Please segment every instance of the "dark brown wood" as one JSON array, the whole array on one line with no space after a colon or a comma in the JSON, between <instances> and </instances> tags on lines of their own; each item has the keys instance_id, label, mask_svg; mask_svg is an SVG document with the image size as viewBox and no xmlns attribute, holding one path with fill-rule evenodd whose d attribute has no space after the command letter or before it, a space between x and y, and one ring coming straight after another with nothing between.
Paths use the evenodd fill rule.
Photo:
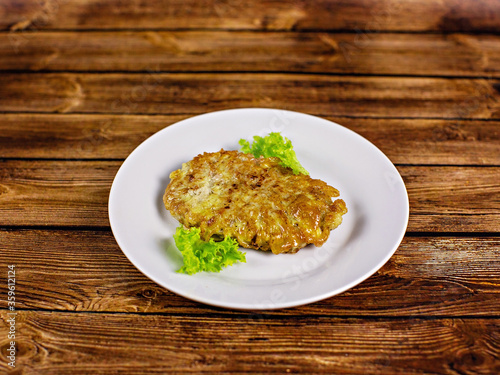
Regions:
<instances>
[{"instance_id":1,"label":"dark brown wood","mask_svg":"<svg viewBox=\"0 0 500 375\"><path fill-rule=\"evenodd\" d=\"M5 161L0 163L0 200L2 208L0 212L0 225L64 225L109 226L107 207L109 192L113 179L121 163L117 162L55 162L33 161Z\"/></svg>"},{"instance_id":2,"label":"dark brown wood","mask_svg":"<svg viewBox=\"0 0 500 375\"><path fill-rule=\"evenodd\" d=\"M7 112L154 114L194 114L229 108L246 107L268 107L294 110L313 114L362 117L406 117L419 118L426 117L474 119L500 119L500 81L489 79L463 79L376 77L270 74L151 74L92 74L50 73L16 74L10 73L1 75L0 96L0 111Z\"/></svg>"},{"instance_id":3,"label":"dark brown wood","mask_svg":"<svg viewBox=\"0 0 500 375\"><path fill-rule=\"evenodd\" d=\"M35 309L82 311L187 314L243 314L235 311L218 309L194 302L176 295L151 281L136 269L122 253L110 232L47 230L0 230L0 265L4 270L10 263L17 266L17 305L19 309ZM500 238L456 238L407 237L387 264L373 276L358 286L344 293L310 305L278 311L266 311L265 315L354 316L375 317L392 316L397 317L420 316L463 316L494 317L500 315L500 301L497 297L497 291L500 286ZM259 313L249 312L247 318L258 319Z\"/></svg>"},{"instance_id":4,"label":"dark brown wood","mask_svg":"<svg viewBox=\"0 0 500 375\"><path fill-rule=\"evenodd\" d=\"M202 72L212 71L283 72L341 73L396 75L471 76L500 77L500 41L496 36L456 34L445 35L433 34L385 34L272 32L185 31L174 32L149 31L145 32L42 32L21 34L16 44L11 33L0 33L0 70L63 71L118 71L145 72L149 71Z\"/></svg>"},{"instance_id":5,"label":"dark brown wood","mask_svg":"<svg viewBox=\"0 0 500 375\"><path fill-rule=\"evenodd\" d=\"M152 116L122 115L91 115L41 114L0 114L0 158L14 157L37 158L63 158L94 159L98 158L113 159L124 159L142 142L156 132L189 116L183 115Z\"/></svg>"},{"instance_id":6,"label":"dark brown wood","mask_svg":"<svg viewBox=\"0 0 500 375\"><path fill-rule=\"evenodd\" d=\"M462 168L430 167L404 168L398 167L404 178L408 191L411 215L409 225L409 230L424 231L439 231L445 228L450 231L468 231L464 228L468 228L474 231L489 228L493 231L498 231L500 227L494 223L500 223L500 202L495 198L500 192L500 169L494 168ZM487 204L479 208L476 204L480 201ZM454 199L458 195L462 197L458 199Z\"/></svg>"},{"instance_id":7,"label":"dark brown wood","mask_svg":"<svg viewBox=\"0 0 500 375\"><path fill-rule=\"evenodd\" d=\"M471 121L410 119L367 119L326 117L329 119L345 126L363 136L380 148L394 163L423 165L427 164L492 165L499 165L500 159L500 123L493 121Z\"/></svg>"},{"instance_id":8,"label":"dark brown wood","mask_svg":"<svg viewBox=\"0 0 500 375\"><path fill-rule=\"evenodd\" d=\"M369 30L419 31L463 31L496 32L500 31L500 4L494 0L375 0L337 1L333 0L299 1L294 0L278 1L261 0L246 2L239 1L225 2L213 0L200 1L194 0L152 0L145 2L137 0L125 2L117 0L81 0L68 2L59 0L41 2L37 0L19 0L5 3L0 9L0 29L9 30L78 29L173 29L196 28L210 29L295 30L342 30L346 29L361 32Z\"/></svg>"},{"instance_id":9,"label":"dark brown wood","mask_svg":"<svg viewBox=\"0 0 500 375\"><path fill-rule=\"evenodd\" d=\"M493 198L500 192L499 168L422 167L398 167L402 174L407 186L413 215L431 215L435 212L443 211L459 215L472 215L479 212L478 208L485 214L499 215L500 201ZM454 198L458 194L462 196L460 201Z\"/></svg>"},{"instance_id":10,"label":"dark brown wood","mask_svg":"<svg viewBox=\"0 0 500 375\"><path fill-rule=\"evenodd\" d=\"M454 374L459 373L492 374L499 370L498 319L444 319L430 320L422 319L384 320L344 319L332 317L314 318L297 317L293 319L264 319L257 321L241 318L120 314L60 313L28 311L19 313L18 327L24 334L19 340L19 371L41 374L87 374L90 367L100 374L141 373L146 369L150 374L179 373L294 373L307 369L313 373L332 373L359 374L369 367L371 374ZM0 366L5 371L7 366L3 361Z\"/></svg>"},{"instance_id":11,"label":"dark brown wood","mask_svg":"<svg viewBox=\"0 0 500 375\"><path fill-rule=\"evenodd\" d=\"M1 186L0 203L2 207L0 214L0 225L64 225L87 226L108 226L107 205L110 186L121 162L97 161L41 161L7 160L0 164L0 176ZM398 166L407 186L410 201L411 213L408 230L412 231L453 232L486 231L500 231L499 202L496 198L500 190L499 167L446 167Z\"/></svg>"},{"instance_id":12,"label":"dark brown wood","mask_svg":"<svg viewBox=\"0 0 500 375\"><path fill-rule=\"evenodd\" d=\"M16 369L7 368L9 341L5 330L1 330L0 372L12 374L262 373L347 374L500 374L500 272L500 2L496 0L274 0L236 1L208 0L14 0L0 3L0 272L6 277L9 264L16 264ZM409 230L395 254L370 278L337 296L304 306L272 311L238 311L207 306L178 296L148 279L122 254L109 228L107 205L111 183L124 158L147 137L170 124L199 113L242 107L282 108L318 115L348 127L374 143L395 163L407 186L410 203ZM0 287L0 325L8 328L7 286ZM363 176L356 176L360 184L370 185Z\"/></svg>"},{"instance_id":13,"label":"dark brown wood","mask_svg":"<svg viewBox=\"0 0 500 375\"><path fill-rule=\"evenodd\" d=\"M125 159L133 149L152 134L189 116L185 115L148 116L120 115L0 114L0 158L34 158ZM352 129L372 142L378 147L396 164L424 164L493 165L500 166L500 121L461 121L414 119L378 119L335 117L326 118Z\"/></svg>"}]
</instances>

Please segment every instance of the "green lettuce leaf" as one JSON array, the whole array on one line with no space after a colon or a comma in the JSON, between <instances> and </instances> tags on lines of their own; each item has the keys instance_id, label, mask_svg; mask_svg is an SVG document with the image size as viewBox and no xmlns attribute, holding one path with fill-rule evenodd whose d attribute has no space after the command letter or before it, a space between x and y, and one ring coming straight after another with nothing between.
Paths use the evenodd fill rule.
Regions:
<instances>
[{"instance_id":1,"label":"green lettuce leaf","mask_svg":"<svg viewBox=\"0 0 500 375\"><path fill-rule=\"evenodd\" d=\"M177 228L173 237L176 245L183 255L183 265L177 272L183 273L191 275L197 272L203 271L212 272L220 272L223 268L231 265L239 261L246 263L245 253L239 251L239 245L235 239L228 237L221 241L217 242L212 238L207 242L200 239L200 228L194 227L187 229L181 225Z\"/></svg>"},{"instance_id":2,"label":"green lettuce leaf","mask_svg":"<svg viewBox=\"0 0 500 375\"><path fill-rule=\"evenodd\" d=\"M278 157L281 161L281 165L291 168L295 174L303 174L307 175L309 174L307 170L303 168L298 160L290 140L275 131L264 137L254 136L252 145L251 143L244 139L240 139L239 144L242 146L241 151L245 153L252 153L257 158L261 156L266 157Z\"/></svg>"}]
</instances>

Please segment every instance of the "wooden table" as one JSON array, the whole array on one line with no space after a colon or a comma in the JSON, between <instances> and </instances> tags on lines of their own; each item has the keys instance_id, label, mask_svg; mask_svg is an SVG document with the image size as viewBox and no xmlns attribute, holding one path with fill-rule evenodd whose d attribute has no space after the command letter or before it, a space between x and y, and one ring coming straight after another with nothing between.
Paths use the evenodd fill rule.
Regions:
<instances>
[{"instance_id":1,"label":"wooden table","mask_svg":"<svg viewBox=\"0 0 500 375\"><path fill-rule=\"evenodd\" d=\"M217 373L443 374L500 374L500 2L495 0L329 1L197 1L13 0L0 3L0 189L1 355L0 372L16 374ZM121 163L134 148L153 133L184 118L211 111L239 107L281 108L313 114L338 122L370 140L393 161L407 185L411 212L407 233L397 252L376 274L354 288L332 298L301 307L272 311L236 311L208 306L182 298L150 281L125 258L110 231L107 208L110 185ZM7 280L10 266L15 272L15 283Z\"/></svg>"}]
</instances>

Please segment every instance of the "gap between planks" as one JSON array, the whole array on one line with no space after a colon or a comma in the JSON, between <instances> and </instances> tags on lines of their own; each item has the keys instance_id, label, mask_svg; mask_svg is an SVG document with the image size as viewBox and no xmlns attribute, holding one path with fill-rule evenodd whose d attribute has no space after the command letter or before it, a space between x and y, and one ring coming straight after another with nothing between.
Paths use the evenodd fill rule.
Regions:
<instances>
[{"instance_id":1,"label":"gap between planks","mask_svg":"<svg viewBox=\"0 0 500 375\"><path fill-rule=\"evenodd\" d=\"M353 319L371 321L401 321L410 320L435 321L451 319L486 320L495 320L500 319L500 315L475 316L473 315L419 315L415 314L403 315L377 315L372 316L359 314L306 314L302 313L292 314L280 313L281 310L289 310L294 308L290 308L271 310L242 310L228 309L207 305L200 303L206 308L215 310L215 311L199 313L189 313L189 317L196 318L216 318L247 319L257 315L259 320L292 320L297 321L297 319L303 320L316 319ZM138 312L83 310L79 311L73 310L61 310L37 308L32 309L24 308L16 308L16 311L29 312L38 312L56 314L62 313L76 315L104 315L147 316L185 317L187 313L181 312ZM7 312L10 310L0 308L0 312ZM336 298L334 296L329 298Z\"/></svg>"}]
</instances>

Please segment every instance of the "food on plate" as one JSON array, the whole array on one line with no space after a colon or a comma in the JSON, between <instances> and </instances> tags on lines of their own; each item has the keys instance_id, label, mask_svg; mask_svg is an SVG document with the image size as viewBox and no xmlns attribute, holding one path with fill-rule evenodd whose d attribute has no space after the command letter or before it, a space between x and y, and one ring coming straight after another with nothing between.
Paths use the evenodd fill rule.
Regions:
<instances>
[{"instance_id":1,"label":"food on plate","mask_svg":"<svg viewBox=\"0 0 500 375\"><path fill-rule=\"evenodd\" d=\"M321 181L302 174L295 174L291 168L283 166L281 160L276 157L257 157L237 151L221 151L201 154L170 174L171 181L164 194L164 205L185 228L200 228L200 237L204 241L234 238L242 247L270 251L276 254L295 252L309 244L320 246L328 239L331 230L335 229L342 221L342 216L348 211L342 199L331 199L339 196L338 190Z\"/></svg>"},{"instance_id":2,"label":"food on plate","mask_svg":"<svg viewBox=\"0 0 500 375\"><path fill-rule=\"evenodd\" d=\"M331 231L341 224L343 215L348 211L342 199L332 200L340 195L338 190L317 179L312 179L298 161L290 140L277 133L272 133L264 137L255 136L252 144L244 139L240 140L241 151L221 151L200 154L169 175L171 180L165 191L163 198L165 206L180 223L174 236L176 245L183 255L184 265L178 272L192 274L200 271L219 272L222 268L238 262L246 262L245 254L238 250L239 246L266 251L271 251L276 254L293 253L309 244L320 246L327 240Z\"/></svg>"},{"instance_id":3,"label":"food on plate","mask_svg":"<svg viewBox=\"0 0 500 375\"><path fill-rule=\"evenodd\" d=\"M283 137L280 133L274 132L264 137L254 136L252 145L249 141L242 139L238 142L242 146L241 151L245 153L251 153L257 158L262 156L266 158L269 157L278 157L282 166L291 168L295 174L303 174L308 175L308 172L299 162L290 140Z\"/></svg>"},{"instance_id":4,"label":"food on plate","mask_svg":"<svg viewBox=\"0 0 500 375\"><path fill-rule=\"evenodd\" d=\"M177 246L183 256L183 265L178 272L185 273L190 275L200 271L215 272L220 272L223 268L231 265L239 261L244 263L246 262L245 253L239 251L239 245L235 239L228 237L221 241L215 242L213 238L208 241L201 240L200 235L200 229L195 227L189 229L179 226L174 235L174 239Z\"/></svg>"}]
</instances>

